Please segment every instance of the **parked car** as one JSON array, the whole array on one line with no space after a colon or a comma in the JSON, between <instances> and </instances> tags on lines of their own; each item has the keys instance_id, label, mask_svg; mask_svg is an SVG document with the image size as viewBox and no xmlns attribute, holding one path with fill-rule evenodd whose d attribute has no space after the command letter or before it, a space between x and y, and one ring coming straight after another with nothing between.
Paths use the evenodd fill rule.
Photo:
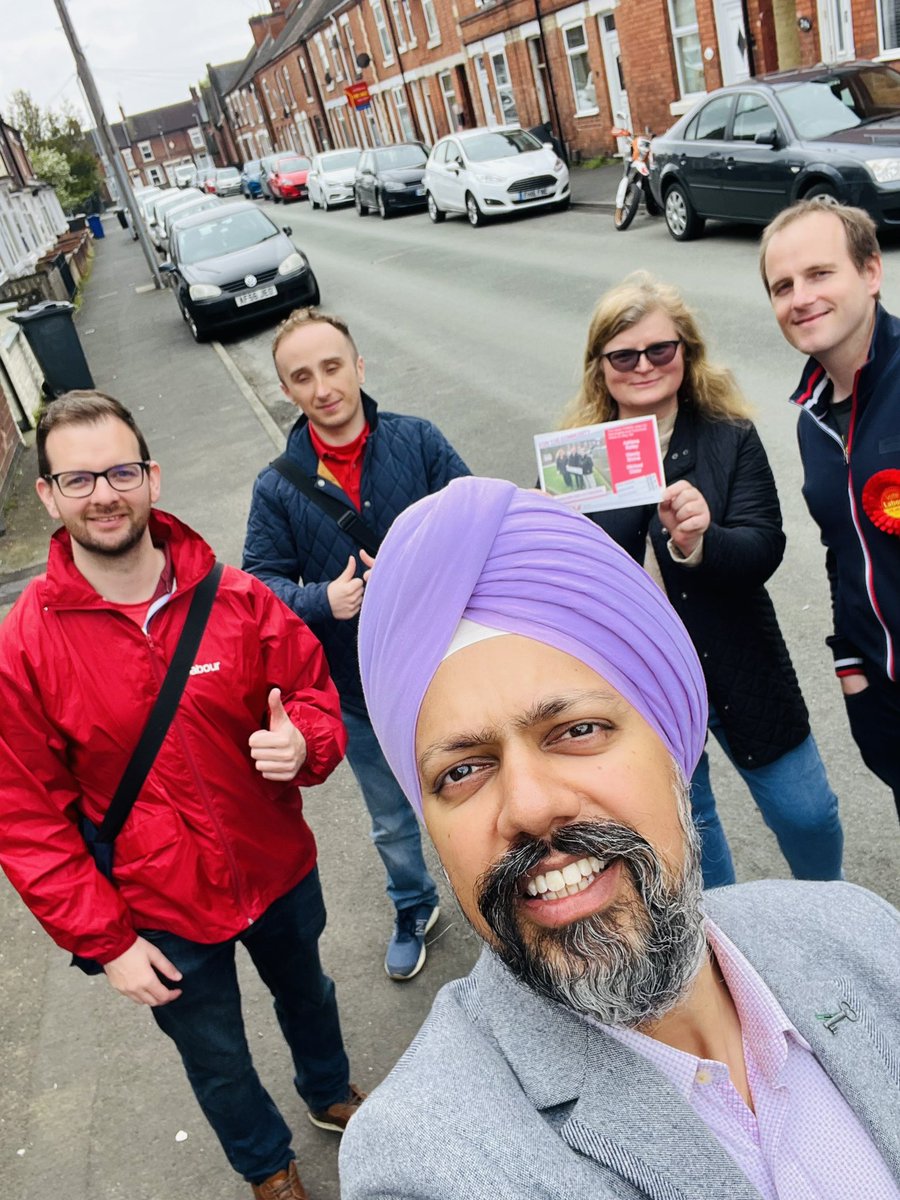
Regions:
<instances>
[{"instance_id":1,"label":"parked car","mask_svg":"<svg viewBox=\"0 0 900 1200\"><path fill-rule=\"evenodd\" d=\"M181 205L174 205L164 211L162 222L162 228L159 236L161 253L167 255L171 237L171 231L174 225L180 218L220 206L223 202L216 196L191 194Z\"/></svg>"},{"instance_id":2,"label":"parked car","mask_svg":"<svg viewBox=\"0 0 900 1200\"><path fill-rule=\"evenodd\" d=\"M242 199L223 204L218 208L182 218L172 228L171 259L160 268L169 275L182 314L196 342L246 321L303 306L319 304L319 285L305 255L295 247L286 230L279 229L257 205Z\"/></svg>"},{"instance_id":3,"label":"parked car","mask_svg":"<svg viewBox=\"0 0 900 1200\"><path fill-rule=\"evenodd\" d=\"M163 189L156 185L150 185L145 187L134 189L134 195L145 221L147 217L147 209L150 202L154 197L161 194Z\"/></svg>"},{"instance_id":4,"label":"parked car","mask_svg":"<svg viewBox=\"0 0 900 1200\"><path fill-rule=\"evenodd\" d=\"M260 172L260 160L249 160L243 164L241 171L241 192L248 199L255 199L261 195Z\"/></svg>"},{"instance_id":5,"label":"parked car","mask_svg":"<svg viewBox=\"0 0 900 1200\"><path fill-rule=\"evenodd\" d=\"M192 161L175 167L173 173L173 180L175 188L186 188L193 185L196 168Z\"/></svg>"},{"instance_id":6,"label":"parked car","mask_svg":"<svg viewBox=\"0 0 900 1200\"><path fill-rule=\"evenodd\" d=\"M314 209L320 207L326 211L335 206L352 202L354 198L354 181L357 164L362 151L359 147L324 152L314 156L307 182L310 205Z\"/></svg>"},{"instance_id":7,"label":"parked car","mask_svg":"<svg viewBox=\"0 0 900 1200\"><path fill-rule=\"evenodd\" d=\"M543 144L524 129L511 128L479 128L455 133L439 140L429 155L424 178L429 216L436 223L444 220L448 212L465 213L471 225L480 226L490 216L531 208L567 208L570 201L569 170L550 145Z\"/></svg>"},{"instance_id":8,"label":"parked car","mask_svg":"<svg viewBox=\"0 0 900 1200\"><path fill-rule=\"evenodd\" d=\"M713 92L651 144L651 186L673 238L682 242L700 235L707 217L762 225L798 198L825 195L867 209L880 225L900 225L900 73L889 65L861 61L829 66L819 66L764 75Z\"/></svg>"},{"instance_id":9,"label":"parked car","mask_svg":"<svg viewBox=\"0 0 900 1200\"><path fill-rule=\"evenodd\" d=\"M240 172L234 167L226 167L215 170L213 189L214 194L220 197L237 196L241 194L241 181Z\"/></svg>"},{"instance_id":10,"label":"parked car","mask_svg":"<svg viewBox=\"0 0 900 1200\"><path fill-rule=\"evenodd\" d=\"M360 156L354 179L354 196L357 213L362 217L371 209L377 210L382 218L387 219L394 211L425 208L427 204L423 179L428 153L427 147L418 142L409 142L365 151Z\"/></svg>"},{"instance_id":11,"label":"parked car","mask_svg":"<svg viewBox=\"0 0 900 1200\"><path fill-rule=\"evenodd\" d=\"M259 180L263 199L273 199L269 186L269 178L279 162L295 158L296 154L292 151L283 151L260 158Z\"/></svg>"},{"instance_id":12,"label":"parked car","mask_svg":"<svg viewBox=\"0 0 900 1200\"><path fill-rule=\"evenodd\" d=\"M279 159L274 165L267 179L269 193L274 202L305 199L307 195L307 179L311 164L310 159L304 156L296 156L286 159Z\"/></svg>"},{"instance_id":13,"label":"parked car","mask_svg":"<svg viewBox=\"0 0 900 1200\"><path fill-rule=\"evenodd\" d=\"M197 178L197 185L200 190L207 194L215 194L215 184L217 168L213 167L203 168L198 171Z\"/></svg>"},{"instance_id":14,"label":"parked car","mask_svg":"<svg viewBox=\"0 0 900 1200\"><path fill-rule=\"evenodd\" d=\"M151 239L158 250L162 249L161 235L163 227L162 223L166 212L171 208L180 206L188 198L201 196L203 194L193 189L179 189L171 188L160 197L156 198L153 204L152 215L147 223Z\"/></svg>"}]
</instances>

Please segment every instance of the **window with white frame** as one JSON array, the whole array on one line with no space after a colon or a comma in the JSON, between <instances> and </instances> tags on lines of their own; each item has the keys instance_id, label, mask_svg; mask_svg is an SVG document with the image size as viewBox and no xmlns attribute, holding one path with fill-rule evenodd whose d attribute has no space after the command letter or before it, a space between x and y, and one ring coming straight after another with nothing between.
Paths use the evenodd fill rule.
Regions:
<instances>
[{"instance_id":1,"label":"window with white frame","mask_svg":"<svg viewBox=\"0 0 900 1200\"><path fill-rule=\"evenodd\" d=\"M349 78L348 66L344 50L344 46L339 34L338 26L332 26L329 39L331 50L331 55L335 68L336 78L341 81Z\"/></svg>"},{"instance_id":2,"label":"window with white frame","mask_svg":"<svg viewBox=\"0 0 900 1200\"><path fill-rule=\"evenodd\" d=\"M148 162L153 161L154 155L151 143L147 140L142 142L138 143L138 149L144 162Z\"/></svg>"},{"instance_id":3,"label":"window with white frame","mask_svg":"<svg viewBox=\"0 0 900 1200\"><path fill-rule=\"evenodd\" d=\"M381 0L370 0L372 12L382 51L384 64L393 63L394 57L392 45L387 28L386 19Z\"/></svg>"},{"instance_id":4,"label":"window with white frame","mask_svg":"<svg viewBox=\"0 0 900 1200\"><path fill-rule=\"evenodd\" d=\"M331 70L323 39L321 32L314 35L314 43L319 56L323 77L326 82L327 89L331 90L334 86Z\"/></svg>"},{"instance_id":5,"label":"window with white frame","mask_svg":"<svg viewBox=\"0 0 900 1200\"><path fill-rule=\"evenodd\" d=\"M198 127L194 126L190 128L189 133L190 141L193 148L202 149L205 145L202 130Z\"/></svg>"},{"instance_id":6,"label":"window with white frame","mask_svg":"<svg viewBox=\"0 0 900 1200\"><path fill-rule=\"evenodd\" d=\"M313 101L313 93L310 84L309 77L309 73L305 59L302 55L298 55L297 61L300 68L303 80L307 103Z\"/></svg>"},{"instance_id":7,"label":"window with white frame","mask_svg":"<svg viewBox=\"0 0 900 1200\"><path fill-rule=\"evenodd\" d=\"M893 50L900 49L900 2L896 0L878 0L878 18L881 52L888 52Z\"/></svg>"},{"instance_id":8,"label":"window with white frame","mask_svg":"<svg viewBox=\"0 0 900 1200\"><path fill-rule=\"evenodd\" d=\"M282 73L286 92L290 103L290 107L297 108L297 102L289 72L286 65L282 65Z\"/></svg>"},{"instance_id":9,"label":"window with white frame","mask_svg":"<svg viewBox=\"0 0 900 1200\"><path fill-rule=\"evenodd\" d=\"M702 55L699 34L695 0L669 0L670 18L678 77L682 96L705 92L705 84Z\"/></svg>"},{"instance_id":10,"label":"window with white frame","mask_svg":"<svg viewBox=\"0 0 900 1200\"><path fill-rule=\"evenodd\" d=\"M597 97L589 62L587 38L584 23L579 23L563 29L564 43L575 105L575 114L593 113L597 111Z\"/></svg>"},{"instance_id":11,"label":"window with white frame","mask_svg":"<svg viewBox=\"0 0 900 1200\"><path fill-rule=\"evenodd\" d=\"M501 50L491 54L490 59L497 93L501 111L501 123L506 124L518 124L519 118L512 87L505 50Z\"/></svg>"},{"instance_id":12,"label":"window with white frame","mask_svg":"<svg viewBox=\"0 0 900 1200\"><path fill-rule=\"evenodd\" d=\"M154 166L149 169L148 173L151 184L158 185L162 185L165 179L164 172L159 168Z\"/></svg>"},{"instance_id":13,"label":"window with white frame","mask_svg":"<svg viewBox=\"0 0 900 1200\"><path fill-rule=\"evenodd\" d=\"M256 120L257 123L262 123L263 119L263 115L258 96L257 95L255 85L251 84L250 87L250 98L252 99L255 110Z\"/></svg>"},{"instance_id":14,"label":"window with white frame","mask_svg":"<svg viewBox=\"0 0 900 1200\"><path fill-rule=\"evenodd\" d=\"M349 22L343 26L350 58L350 68L351 78L358 78L357 52L354 37Z\"/></svg>"},{"instance_id":15,"label":"window with white frame","mask_svg":"<svg viewBox=\"0 0 900 1200\"><path fill-rule=\"evenodd\" d=\"M433 0L421 0L422 9L428 36L429 44L441 42L440 28Z\"/></svg>"},{"instance_id":16,"label":"window with white frame","mask_svg":"<svg viewBox=\"0 0 900 1200\"><path fill-rule=\"evenodd\" d=\"M393 17L394 27L394 31L396 36L398 49L401 51L407 50L407 40L402 19L399 0L389 0Z\"/></svg>"},{"instance_id":17,"label":"window with white frame","mask_svg":"<svg viewBox=\"0 0 900 1200\"><path fill-rule=\"evenodd\" d=\"M416 135L403 87L399 86L392 89L395 106L405 140L416 140Z\"/></svg>"},{"instance_id":18,"label":"window with white frame","mask_svg":"<svg viewBox=\"0 0 900 1200\"><path fill-rule=\"evenodd\" d=\"M263 79L262 83L265 96L266 106L270 116L274 121L276 115L267 79Z\"/></svg>"},{"instance_id":19,"label":"window with white frame","mask_svg":"<svg viewBox=\"0 0 900 1200\"><path fill-rule=\"evenodd\" d=\"M417 46L417 39L413 25L410 4L409 0L401 0L401 7L408 36L408 43L411 48Z\"/></svg>"},{"instance_id":20,"label":"window with white frame","mask_svg":"<svg viewBox=\"0 0 900 1200\"><path fill-rule=\"evenodd\" d=\"M458 126L458 108L456 95L451 72L447 70L440 73L438 77L442 97L450 131L454 131Z\"/></svg>"},{"instance_id":21,"label":"window with white frame","mask_svg":"<svg viewBox=\"0 0 900 1200\"><path fill-rule=\"evenodd\" d=\"M122 150L122 157L126 167L129 171L133 171L135 168L133 153L132 149L129 147Z\"/></svg>"}]
</instances>

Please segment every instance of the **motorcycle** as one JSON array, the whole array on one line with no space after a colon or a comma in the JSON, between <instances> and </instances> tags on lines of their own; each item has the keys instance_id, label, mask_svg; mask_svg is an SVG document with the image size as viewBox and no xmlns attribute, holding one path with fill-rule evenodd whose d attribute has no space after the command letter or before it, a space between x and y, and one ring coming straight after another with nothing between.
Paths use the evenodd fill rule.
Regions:
<instances>
[{"instance_id":1,"label":"motorcycle","mask_svg":"<svg viewBox=\"0 0 900 1200\"><path fill-rule=\"evenodd\" d=\"M617 230L624 231L629 227L638 211L642 196L649 216L657 216L661 210L652 196L649 180L649 161L652 134L638 135L622 127L616 127L611 130L614 137L627 139L628 147L623 153L623 177L618 186L615 201L614 223Z\"/></svg>"}]
</instances>

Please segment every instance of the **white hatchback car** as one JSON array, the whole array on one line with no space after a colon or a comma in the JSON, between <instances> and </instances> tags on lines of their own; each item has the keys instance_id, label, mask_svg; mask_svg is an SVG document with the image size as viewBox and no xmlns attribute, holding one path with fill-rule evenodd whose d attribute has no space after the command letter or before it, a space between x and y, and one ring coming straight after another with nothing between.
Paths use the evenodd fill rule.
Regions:
<instances>
[{"instance_id":1,"label":"white hatchback car","mask_svg":"<svg viewBox=\"0 0 900 1200\"><path fill-rule=\"evenodd\" d=\"M357 164L362 152L358 146L346 149L329 151L315 155L307 179L308 198L312 209L320 207L325 211L338 204L352 203L354 199L354 183Z\"/></svg>"},{"instance_id":2,"label":"white hatchback car","mask_svg":"<svg viewBox=\"0 0 900 1200\"><path fill-rule=\"evenodd\" d=\"M551 207L566 208L570 201L569 170L550 145L541 143L531 134L516 126L461 131L440 139L431 150L424 177L429 215L434 223L442 221L448 212L465 213L473 226L481 225L488 217L525 209Z\"/></svg>"}]
</instances>

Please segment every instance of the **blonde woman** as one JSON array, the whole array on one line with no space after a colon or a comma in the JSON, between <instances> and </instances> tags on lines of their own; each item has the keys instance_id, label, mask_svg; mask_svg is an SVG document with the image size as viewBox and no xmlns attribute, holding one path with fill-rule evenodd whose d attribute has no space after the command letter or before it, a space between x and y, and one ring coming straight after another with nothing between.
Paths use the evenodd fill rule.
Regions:
<instances>
[{"instance_id":1,"label":"blonde woman","mask_svg":"<svg viewBox=\"0 0 900 1200\"><path fill-rule=\"evenodd\" d=\"M581 388L564 416L566 429L624 417L657 416L668 484L661 505L629 508L589 515L655 577L686 625L700 657L710 698L710 729L749 788L796 878L840 878L843 837L837 805L810 729L806 706L765 585L782 560L785 544L777 492L766 454L734 379L728 371L710 362L696 320L677 291L640 271L601 297L590 322ZM703 841L703 870L706 887L735 882L732 858L717 812L705 752L692 779L692 808Z\"/></svg>"}]
</instances>

